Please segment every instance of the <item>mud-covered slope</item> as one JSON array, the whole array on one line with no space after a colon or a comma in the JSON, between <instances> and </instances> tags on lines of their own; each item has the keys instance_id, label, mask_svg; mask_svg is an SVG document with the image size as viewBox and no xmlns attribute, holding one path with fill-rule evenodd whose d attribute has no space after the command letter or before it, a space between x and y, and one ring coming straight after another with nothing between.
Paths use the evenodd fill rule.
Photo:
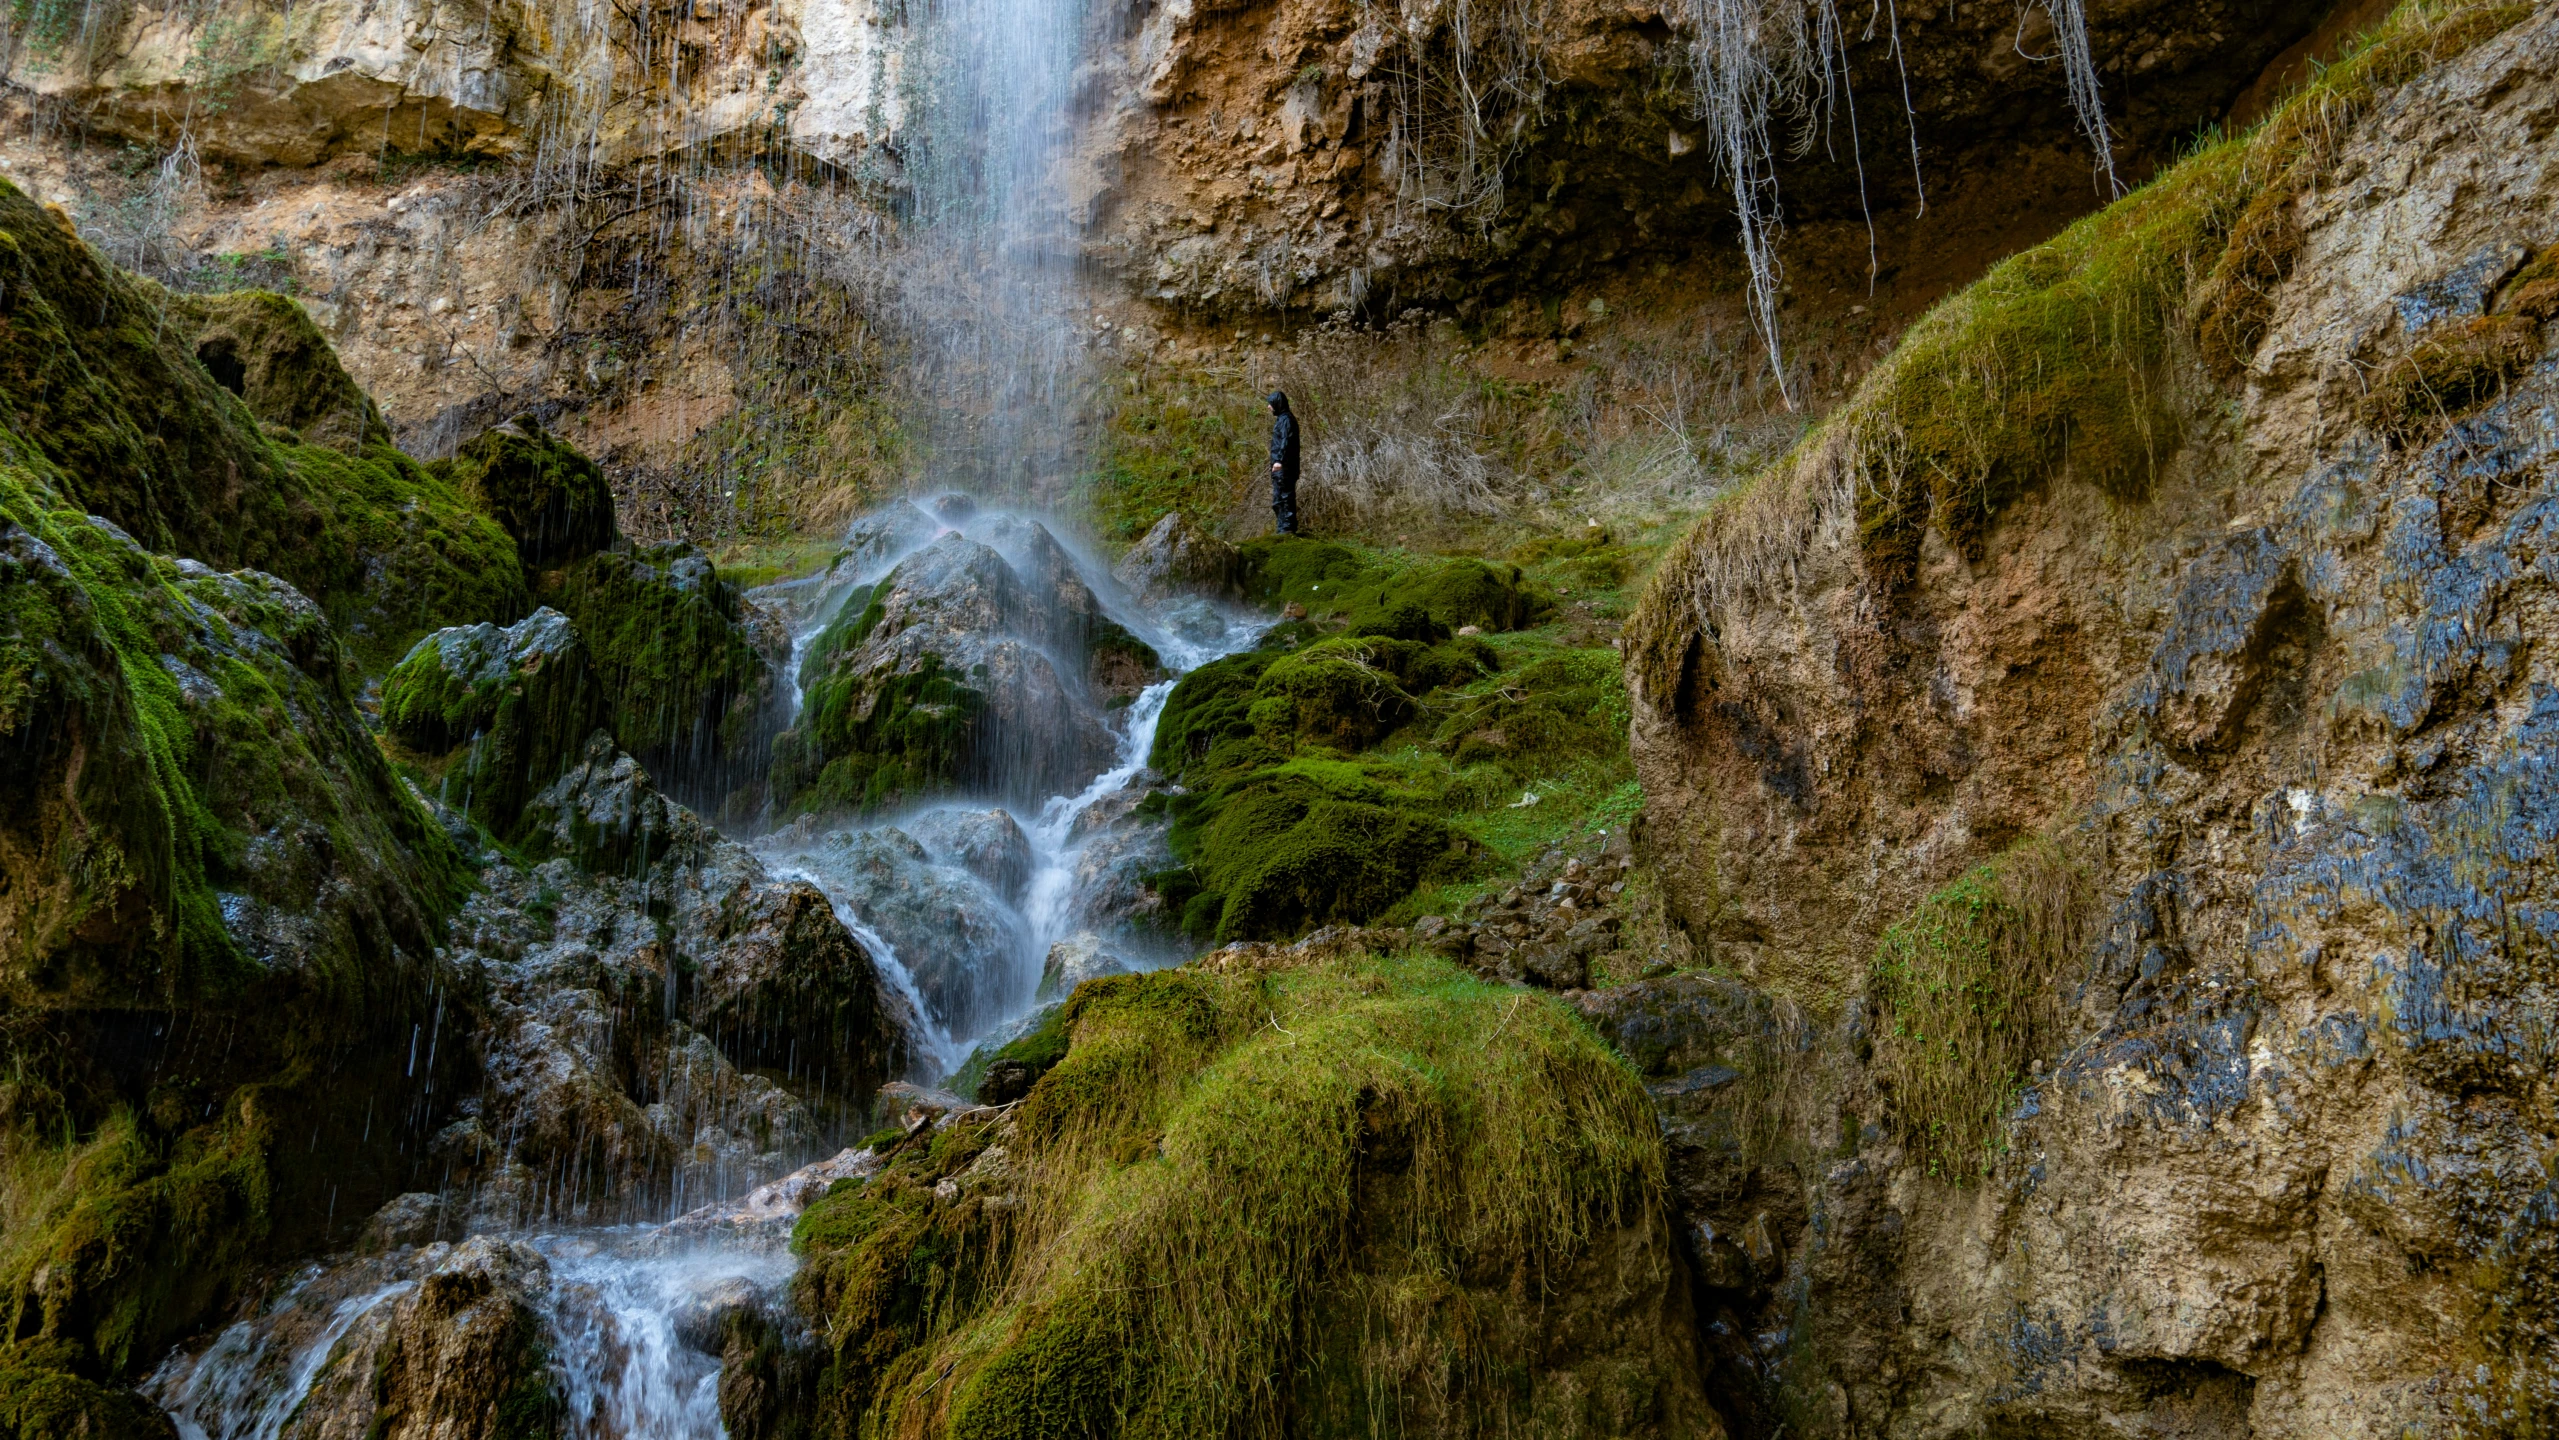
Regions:
<instances>
[{"instance_id":1,"label":"mud-covered slope","mask_svg":"<svg viewBox=\"0 0 2559 1440\"><path fill-rule=\"evenodd\" d=\"M1616 1027L1759 1045L1739 1067L1786 1119L1781 1139L1675 1159L1709 1263L1755 1217L1769 1243L1725 1275L1719 1299L1783 1340L1735 1363L1795 1416L1787 1433L2538 1434L2559 1410L2559 1190L2553 1190L2551 744L2559 717L2549 533L2559 488L2557 16L2510 7L2407 13L2260 131L2202 152L2156 185L1997 271L1930 317L1793 458L1721 504L1667 563L1628 639L1648 848L1692 944L1805 1025L1657 985L1613 1000Z\"/></svg>"}]
</instances>

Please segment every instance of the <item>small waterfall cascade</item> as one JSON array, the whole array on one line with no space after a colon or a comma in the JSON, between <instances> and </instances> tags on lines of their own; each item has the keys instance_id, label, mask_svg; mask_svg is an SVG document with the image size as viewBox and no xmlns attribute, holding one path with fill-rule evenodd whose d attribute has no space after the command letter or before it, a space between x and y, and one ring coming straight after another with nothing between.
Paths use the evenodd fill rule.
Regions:
<instances>
[{"instance_id":1,"label":"small waterfall cascade","mask_svg":"<svg viewBox=\"0 0 2559 1440\"><path fill-rule=\"evenodd\" d=\"M440 1412L538 1394L563 1434L585 1440L711 1440L722 1435L721 1357L741 1323L788 1327L789 1231L800 1210L836 1180L870 1174L870 1152L802 1147L795 1171L741 1194L719 1193L722 1167L708 1180L664 1189L689 1209L648 1224L579 1225L495 1220L457 1195L404 1197L426 1221L377 1218L359 1253L309 1267L204 1344L172 1353L145 1385L189 1440L308 1440L363 1431L365 1419L401 1404ZM747 841L771 874L814 881L916 1017L914 1082L940 1084L981 1044L1009 1039L1088 974L1171 964L1187 953L1121 903L1142 892L1128 878L1167 863L1162 822L1130 812L1148 790L1147 758L1179 673L1254 643L1269 620L1196 598L1144 606L1122 593L1101 564L1031 512L967 507L951 522L902 504L895 544L852 545L832 576L778 587L768 598L795 615L794 671L848 600L905 583L905 563L932 545L984 547L1017 574L1050 567L1021 591L1044 605L1060 592L1085 598L1161 662L1145 682L1108 697L1059 660L1078 713L1109 738L1089 770L1035 802L1008 773L895 811L788 825ZM1073 959L1062 977L1052 954Z\"/></svg>"}]
</instances>

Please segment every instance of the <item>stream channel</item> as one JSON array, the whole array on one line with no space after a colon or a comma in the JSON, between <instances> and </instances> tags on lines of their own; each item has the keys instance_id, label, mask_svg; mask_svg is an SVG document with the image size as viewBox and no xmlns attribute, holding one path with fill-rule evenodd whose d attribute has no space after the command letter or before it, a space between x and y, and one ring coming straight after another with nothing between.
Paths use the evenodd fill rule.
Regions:
<instances>
[{"instance_id":1,"label":"stream channel","mask_svg":"<svg viewBox=\"0 0 2559 1440\"><path fill-rule=\"evenodd\" d=\"M1252 644L1269 620L1194 597L1141 605L1089 554L1059 540L1040 517L946 497L931 511L903 502L857 520L831 573L756 591L755 600L793 618L791 704L812 642L848 603L907 580L899 566L933 546L912 571L971 543L1000 554L1038 605L1068 590L1155 649L1163 676L1114 701L1082 682L1070 657L1051 656L1081 722L1110 737L1109 757L1070 792L1033 797L1019 774L1000 769L980 791L883 816L740 835L775 878L813 881L916 1015L911 1082L943 1080L980 1044L1014 1036L1080 977L1178 962L1188 952L1114 914L1110 894L1133 894L1132 876L1165 863L1160 828L1126 824L1128 807L1144 794L1155 727L1179 673ZM338 1435L378 1405L386 1334L423 1287L447 1287L437 1314L459 1315L437 1342L468 1351L472 1325L508 1324L506 1309L475 1303L492 1290L522 1297L542 1329L537 1347L564 1435L586 1440L688 1440L721 1436L721 1315L744 1305L778 1314L795 1262L788 1247L792 1218L835 1179L868 1174L869 1152L830 1145L795 1157L802 1167L778 1179L661 1187L675 1199L652 1221L606 1225L447 1223L428 1241L386 1245L313 1263L275 1286L259 1311L168 1357L145 1386L189 1440L317 1440ZM928 836L983 835L993 827L1011 848L1010 877L986 884ZM944 596L948 613L968 613L977 595ZM1068 974L1044 974L1054 950L1068 958ZM449 1196L438 1213L465 1213Z\"/></svg>"}]
</instances>

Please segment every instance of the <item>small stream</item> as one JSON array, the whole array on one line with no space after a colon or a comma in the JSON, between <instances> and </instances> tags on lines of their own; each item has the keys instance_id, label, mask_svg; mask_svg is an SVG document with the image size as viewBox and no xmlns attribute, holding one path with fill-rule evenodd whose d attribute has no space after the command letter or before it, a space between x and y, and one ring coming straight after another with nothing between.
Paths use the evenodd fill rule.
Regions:
<instances>
[{"instance_id":1,"label":"small stream","mask_svg":"<svg viewBox=\"0 0 2559 1440\"><path fill-rule=\"evenodd\" d=\"M585 1440L709 1440L722 1434L715 1316L738 1305L779 1306L795 1264L787 1245L792 1217L836 1176L868 1174L868 1153L847 1152L743 1195L724 1195L653 1224L511 1232L486 1230L308 1267L282 1286L261 1312L230 1325L199 1350L174 1352L143 1388L170 1411L184 1440L313 1440L338 1434L351 1410L340 1396L383 1365L383 1336L410 1325L443 1275L518 1296L539 1316L550 1389L563 1407L563 1434ZM744 838L776 877L812 880L922 1021L913 1080L932 1084L956 1069L981 1040L1017 1033L1040 1005L1043 964L1059 941L1090 938L1086 859L1141 779L1174 678L1150 683L1110 717L1117 745L1112 761L1073 793L1053 795L1034 807L992 796L950 796L892 815ZM967 1020L939 1011L883 923L881 890L847 885L843 868L803 861L850 847L924 854L900 827L931 835L935 817L955 812L985 823L999 809L1027 843L1027 866L1016 887L1000 895L927 853L920 876L972 897L988 944L957 957L965 981L989 999ZM1096 558L1068 551L1110 617L1155 647L1170 677L1253 643L1269 621L1190 599L1152 610L1122 596ZM1036 517L986 510L952 525L924 526L824 586L775 587L795 615L791 689L796 698L798 663L854 587L879 581L910 553L952 531L1020 534ZM1159 938L1132 932L1102 936L1120 968L1146 968L1182 958ZM945 949L934 957L947 990L954 957Z\"/></svg>"}]
</instances>

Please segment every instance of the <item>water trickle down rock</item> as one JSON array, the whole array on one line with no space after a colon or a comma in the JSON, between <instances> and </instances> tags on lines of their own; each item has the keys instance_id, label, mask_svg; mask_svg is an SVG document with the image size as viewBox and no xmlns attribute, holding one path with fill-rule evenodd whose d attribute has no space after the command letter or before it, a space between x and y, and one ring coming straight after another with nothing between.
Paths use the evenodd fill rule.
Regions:
<instances>
[{"instance_id":1,"label":"water trickle down rock","mask_svg":"<svg viewBox=\"0 0 2559 1440\"><path fill-rule=\"evenodd\" d=\"M777 813L857 810L961 786L1031 802L1073 788L1108 765L1116 747L1085 671L1105 654L1123 654L1097 625L1099 605L1051 572L1045 594L1030 587L994 548L948 533L899 563L855 613L850 603L804 660L802 713L776 744L771 794Z\"/></svg>"},{"instance_id":2,"label":"water trickle down rock","mask_svg":"<svg viewBox=\"0 0 2559 1440\"><path fill-rule=\"evenodd\" d=\"M632 1216L769 1179L799 1163L857 1114L879 1083L906 1070L913 1018L819 890L804 881L774 881L753 855L656 791L638 765L599 738L584 759L527 808L527 846L555 857L529 871L494 863L454 927L454 956L481 969L491 985L485 1111L457 1122L441 1141L482 1222L517 1223L548 1212Z\"/></svg>"},{"instance_id":3,"label":"water trickle down rock","mask_svg":"<svg viewBox=\"0 0 2559 1440\"><path fill-rule=\"evenodd\" d=\"M772 850L773 863L813 877L894 949L935 1021L951 1034L972 1036L1021 1005L1033 984L1028 938L1020 916L989 881L961 864L938 862L924 846L900 829L834 832L812 843Z\"/></svg>"}]
</instances>

